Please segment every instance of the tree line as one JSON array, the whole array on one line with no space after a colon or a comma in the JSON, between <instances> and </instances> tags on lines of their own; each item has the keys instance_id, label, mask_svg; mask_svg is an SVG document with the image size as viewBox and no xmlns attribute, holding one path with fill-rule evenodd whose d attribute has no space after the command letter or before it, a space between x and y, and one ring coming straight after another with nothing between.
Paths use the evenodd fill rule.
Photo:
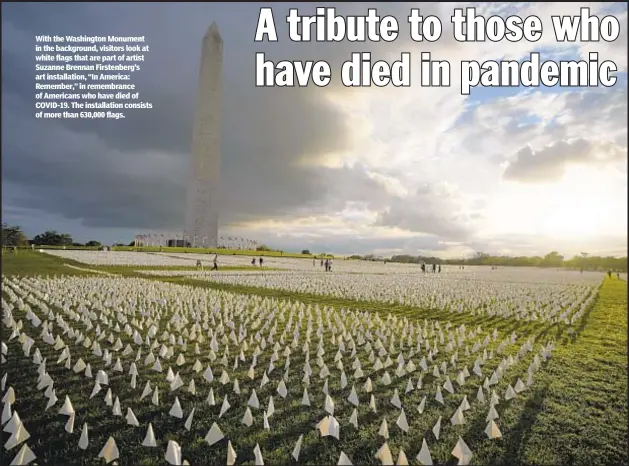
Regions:
<instances>
[{"instance_id":1,"label":"tree line","mask_svg":"<svg viewBox=\"0 0 629 466\"><path fill-rule=\"evenodd\" d=\"M31 245L42 246L53 246L98 247L102 246L99 241L93 240L83 243L75 242L70 234L66 233L60 233L55 230L48 230L29 239L18 225L9 225L6 223L2 223L2 236L1 238L3 247L26 247Z\"/></svg>"},{"instance_id":2,"label":"tree line","mask_svg":"<svg viewBox=\"0 0 629 466\"><path fill-rule=\"evenodd\" d=\"M479 252L471 258L444 259L432 256L395 255L388 259L376 258L372 255L361 256L352 254L349 259L372 261L376 260L388 262L415 264L424 263L428 264L457 265L507 266L548 267L563 267L573 269L627 271L627 257L600 256L583 253L567 260L555 250L543 256L497 256Z\"/></svg>"},{"instance_id":3,"label":"tree line","mask_svg":"<svg viewBox=\"0 0 629 466\"><path fill-rule=\"evenodd\" d=\"M479 252L471 258L463 259L442 259L434 257L403 255L393 256L389 261L404 263L433 263L447 265L468 265L499 266L556 267L563 267L573 269L627 271L628 262L627 257L599 256L582 253L570 259L566 259L555 250L543 256L497 256Z\"/></svg>"}]
</instances>

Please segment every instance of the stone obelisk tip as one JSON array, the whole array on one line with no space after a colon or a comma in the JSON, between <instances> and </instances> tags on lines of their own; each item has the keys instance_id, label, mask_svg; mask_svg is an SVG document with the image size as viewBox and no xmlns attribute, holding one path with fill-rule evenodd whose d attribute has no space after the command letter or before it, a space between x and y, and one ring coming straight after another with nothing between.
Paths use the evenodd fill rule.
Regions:
<instances>
[{"instance_id":1,"label":"stone obelisk tip","mask_svg":"<svg viewBox=\"0 0 629 466\"><path fill-rule=\"evenodd\" d=\"M222 38L220 34L218 26L216 22L212 22L212 23L209 27L204 37L204 40L212 39L213 40L222 42Z\"/></svg>"}]
</instances>

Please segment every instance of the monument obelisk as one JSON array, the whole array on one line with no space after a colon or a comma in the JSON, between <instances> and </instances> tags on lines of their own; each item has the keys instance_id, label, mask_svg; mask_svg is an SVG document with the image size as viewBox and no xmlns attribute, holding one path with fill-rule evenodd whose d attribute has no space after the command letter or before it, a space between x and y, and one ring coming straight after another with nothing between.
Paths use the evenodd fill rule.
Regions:
<instances>
[{"instance_id":1,"label":"monument obelisk","mask_svg":"<svg viewBox=\"0 0 629 466\"><path fill-rule=\"evenodd\" d=\"M190 158L187 191L184 241L193 246L217 247L218 243L218 216L221 140L221 110L223 43L216 23L212 23L203 38L200 64L198 89Z\"/></svg>"}]
</instances>

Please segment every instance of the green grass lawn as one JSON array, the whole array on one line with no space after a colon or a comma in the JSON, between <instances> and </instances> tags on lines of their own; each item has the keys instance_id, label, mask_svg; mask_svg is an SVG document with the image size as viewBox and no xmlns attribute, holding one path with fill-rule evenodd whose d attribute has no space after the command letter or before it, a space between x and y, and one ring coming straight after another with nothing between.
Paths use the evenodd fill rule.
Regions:
<instances>
[{"instance_id":1,"label":"green grass lawn","mask_svg":"<svg viewBox=\"0 0 629 466\"><path fill-rule=\"evenodd\" d=\"M259 381L248 385L245 366L229 376L238 377L244 394L255 386L263 410L270 394L276 399L276 414L271 420L271 432L261 429L262 413L254 410L255 425L249 429L240 423L248 396L234 397L230 387L212 383L218 406L209 407L204 401L209 389L200 376L195 376L199 396L188 394L183 386L177 393L187 416L191 406L196 406L195 426L190 433L182 429L185 419L177 420L167 415L174 398L163 380L166 373L149 375L152 384L159 384L163 404L157 409L147 399L137 401L147 378L139 378L136 391L129 389L128 362L123 374L117 375L108 370L115 395L119 396L125 415L128 398L142 427L127 426L124 419L103 415L105 387L94 399L88 399L94 382L80 375L70 374L55 362L59 354L39 341L35 344L48 359L47 369L56 380L64 380L56 386L59 403L44 413L45 401L33 385L36 381L36 366L26 363L16 340L9 342L9 359L2 371L9 371L8 385L18 388L16 407L36 444L28 443L38 456L38 464L95 464L97 455L109 435L114 435L123 455L121 465L163 464L166 438L178 440L190 464L224 464L226 444L208 446L202 439L217 417L223 397L228 393L232 409L217 422L238 453L237 464L253 464L252 449L256 442L260 444L266 464L296 464L289 456L299 434L305 434L299 464L336 464L342 447L355 464L377 464L373 455L384 441L376 433L383 415L387 416L391 437L388 442L396 460L398 449L403 448L411 464L419 464L415 459L423 437L427 439L435 463L454 465L457 461L449 454L460 434L473 450L472 464L599 465L628 464L627 445L627 282L613 278L605 280L593 307L583 315L576 337L567 336L559 326L546 326L536 322L516 322L379 303L360 302L273 290L222 285L179 277L154 277L150 280L213 289L226 299L234 293L262 296L268 306L295 300L322 307L349 308L421 319L433 318L474 327L481 324L486 331L498 327L502 337L514 331L520 336L536 335L538 345L553 337L558 347L536 375L534 385L515 399L500 405L498 423L504 438L490 441L484 435L486 409L475 407L466 414L466 424L455 428L449 425L449 417L465 393L473 406L476 384L458 388L445 409L431 407L419 418L413 418L411 434L403 435L395 424L398 411L388 405L389 392L377 393L379 414L367 414L356 431L347 421L351 410L346 401L336 398L338 417L341 422L341 442L327 438L319 439L313 428L324 415L322 393L314 388L309 389L312 409L300 407L301 392L300 373L303 360L291 357L293 375L289 386L292 402L280 402L275 393L276 381L259 390ZM5 256L2 262L2 275L84 275L88 273L65 267L64 262L84 268L99 268L42 254L20 252L17 257ZM67 392L71 395L75 409L84 414L76 421L74 434L65 434L64 427L66 417L56 414ZM403 402L408 417L417 415L415 408L423 395L434 398L432 375L425 375L425 389L410 393ZM525 373L530 359L524 359L511 368L496 390L502 397L507 384ZM140 446L148 422L152 422L161 448L149 449ZM85 454L76 448L82 423L87 420L90 428L90 446ZM441 438L437 443L429 432L439 414L443 414ZM135 277L134 267L106 268L112 273ZM268 365L269 353L259 357L258 374ZM100 360L86 350L80 357L94 365ZM40 334L24 319L25 331L34 336ZM186 384L192 376L189 364L182 375ZM330 392L339 392L338 381L330 379ZM189 346L185 359L192 363L196 357ZM214 377L219 378L221 366L213 362ZM360 410L367 411L363 393ZM80 352L73 349L73 365ZM164 364L164 371L170 363L175 371L174 360ZM8 453L9 460L17 453L15 449ZM400 395L404 394L404 384L400 384Z\"/></svg>"},{"instance_id":2,"label":"green grass lawn","mask_svg":"<svg viewBox=\"0 0 629 466\"><path fill-rule=\"evenodd\" d=\"M71 260L62 259L58 257L42 253L25 250L19 250L17 254L9 253L3 255L1 263L2 275L7 276L17 275L22 276L53 275L87 275L87 272L64 266L64 264L68 264L82 268L90 268L85 264Z\"/></svg>"},{"instance_id":3,"label":"green grass lawn","mask_svg":"<svg viewBox=\"0 0 629 466\"><path fill-rule=\"evenodd\" d=\"M627 282L615 279L606 279L596 304L577 339L559 346L537 382L543 394L531 407L530 412L522 419L522 432L517 437L512 449L533 463L564 465L627 465L627 423L628 419L627 390Z\"/></svg>"}]
</instances>

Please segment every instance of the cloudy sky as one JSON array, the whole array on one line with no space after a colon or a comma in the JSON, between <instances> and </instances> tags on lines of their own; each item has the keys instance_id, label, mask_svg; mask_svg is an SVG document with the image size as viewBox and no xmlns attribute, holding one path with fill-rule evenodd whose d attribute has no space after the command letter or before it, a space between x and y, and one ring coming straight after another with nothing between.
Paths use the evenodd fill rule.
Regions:
<instances>
[{"instance_id":1,"label":"cloudy sky","mask_svg":"<svg viewBox=\"0 0 629 466\"><path fill-rule=\"evenodd\" d=\"M71 233L78 241L129 242L137 232L181 230L184 218L185 188L201 40L212 20L217 22L224 41L224 71L220 225L224 235L235 234L289 250L327 251L336 253L423 254L457 258L478 251L508 254L542 254L554 249L568 256L582 252L625 256L627 248L627 7L620 3L477 4L477 13L541 17L545 34L538 43L458 43L451 37L451 9L468 4L328 4L344 14L365 14L369 6L397 17L403 27L410 8L420 6L422 14L439 15L445 28L442 38L433 44L411 42L405 27L395 43L291 43L282 19L293 6L310 15L317 4L272 4L278 27L279 43L253 43L260 4L180 3L17 3L2 5L2 221L21 225L30 236L51 228ZM135 81L143 99L152 102L155 109L130 111L126 120L35 120L34 115L34 37L41 34L146 36L151 49ZM430 51L435 59L448 60L452 66L452 88L423 88L415 84L420 73L414 72L411 88L344 88L336 78L328 88L255 88L254 53L261 51L272 59L327 59L336 73L353 52L371 51L375 58L396 59L404 52ZM613 88L477 88L468 96L460 95L460 60L525 59L533 50L543 52L543 59L577 59L594 50L619 66L618 82ZM577 14L583 5L602 15L613 13L621 20L621 35L614 43L555 43L550 16Z\"/></svg>"}]
</instances>

